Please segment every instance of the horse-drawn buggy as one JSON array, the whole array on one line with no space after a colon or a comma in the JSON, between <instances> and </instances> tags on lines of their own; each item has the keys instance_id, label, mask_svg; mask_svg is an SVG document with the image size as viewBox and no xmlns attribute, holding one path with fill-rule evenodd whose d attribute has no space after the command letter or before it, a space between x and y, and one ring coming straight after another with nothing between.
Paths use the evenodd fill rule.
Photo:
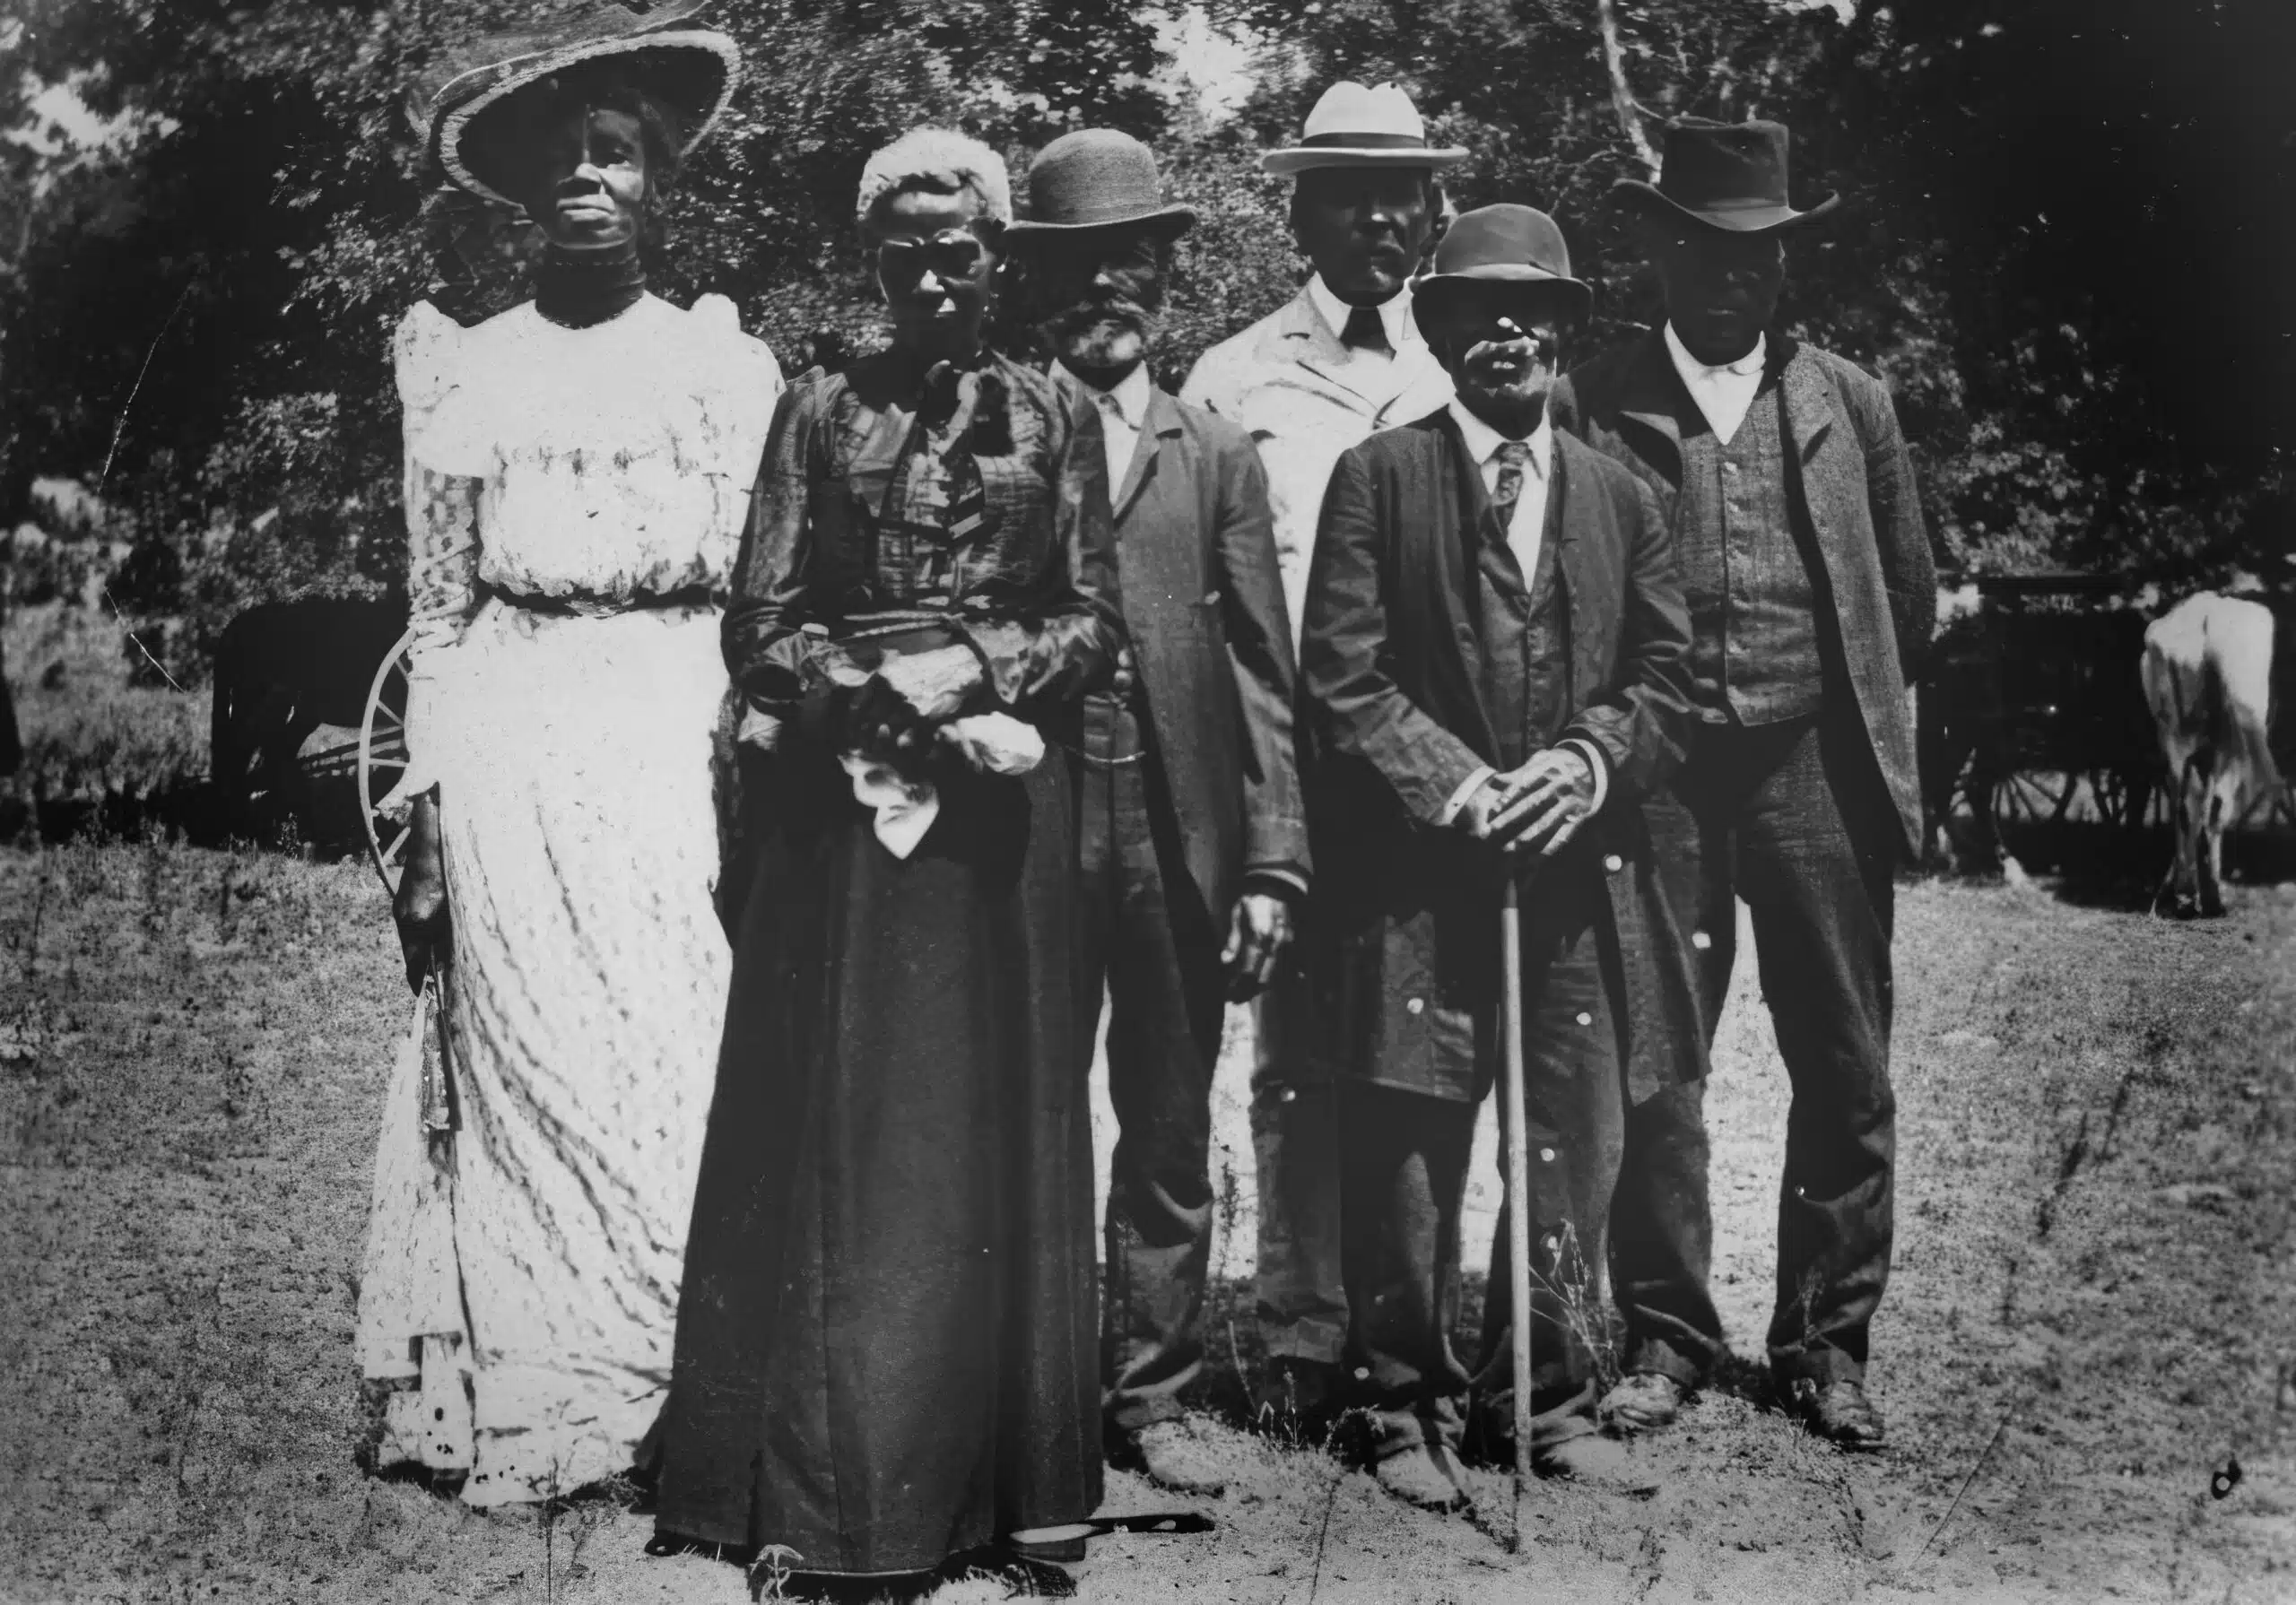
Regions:
<instances>
[{"instance_id":1,"label":"horse-drawn buggy","mask_svg":"<svg viewBox=\"0 0 2296 1605\"><path fill-rule=\"evenodd\" d=\"M1952 594L1964 609L1942 628L1919 689L1918 733L1923 787L1934 836L1966 812L1966 842L1961 857L1990 868L1999 863L2002 834L2078 821L2135 835L2164 804L2162 764L2140 675L2147 618L2125 594L2118 577L2055 573L1981 576Z\"/></svg>"},{"instance_id":2,"label":"horse-drawn buggy","mask_svg":"<svg viewBox=\"0 0 2296 1605\"><path fill-rule=\"evenodd\" d=\"M2288 721L2273 717L2296 661L2287 644L2290 608L2284 599L2226 600L2205 594L2187 603L2237 611L2248 638L2205 649L2213 661L2227 650L2267 655L2268 674L2226 678L2216 663L2186 664L2189 707L2165 684L2148 685L2148 630L2155 622L2119 576L2051 573L1979 577L1952 594L1954 615L1942 627L1919 689L1919 764L1933 837L1959 836L1957 860L1987 869L2001 864L2004 833L2017 835L2028 853L2060 854L2073 827L2087 833L2113 865L2138 864L2149 875L2170 853L2147 829L2165 825L2179 837L2296 822L2286 785ZM2235 753L2234 727L2274 727L2274 757ZM2195 748L2205 755L2172 776L2163 751ZM2166 639L2154 645L2150 673L2160 681L2176 648ZM2240 781L2225 784L2234 761L2246 765ZM2204 889L2197 898L2205 909L2215 899ZM2207 801L2211 788L2230 808Z\"/></svg>"}]
</instances>

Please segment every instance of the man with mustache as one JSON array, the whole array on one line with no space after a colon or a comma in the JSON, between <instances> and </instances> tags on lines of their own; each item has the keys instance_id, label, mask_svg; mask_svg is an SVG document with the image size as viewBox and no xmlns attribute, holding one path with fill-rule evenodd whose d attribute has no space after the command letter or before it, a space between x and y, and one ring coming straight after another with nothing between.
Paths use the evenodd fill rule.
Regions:
<instances>
[{"instance_id":1,"label":"man with mustache","mask_svg":"<svg viewBox=\"0 0 2296 1605\"><path fill-rule=\"evenodd\" d=\"M1648 813L1680 921L1698 933L1704 1033L1710 1039L1734 963L1736 899L1751 907L1765 994L1793 1089L1779 1206L1778 1293L1767 1348L1780 1395L1814 1433L1847 1449L1879 1448L1884 1426L1864 1390L1869 1327L1886 1280L1892 1244L1893 1101L1888 1071L1893 867L1901 850L1919 851L1922 815L1909 697L1933 632L1935 581L1909 460L1887 389L1846 360L1769 331L1784 282L1784 239L1833 209L1833 198L1797 212L1787 200L1787 129L1771 121L1729 125L1683 117L1668 127L1660 186L1625 180L1619 189L1642 211L1642 243L1665 293L1663 326L1573 372L1556 391L1554 420L1631 470L1656 493L1676 535L1694 633L1690 665L1697 720L1684 767ZM1628 1376L1604 1403L1623 1427L1663 1427L1723 1352L1708 1284L1711 1241L1701 1082L1689 1082L1637 1109L1627 1128L1626 1180L1613 1216L1614 1293L1626 1319Z\"/></svg>"},{"instance_id":2,"label":"man with mustache","mask_svg":"<svg viewBox=\"0 0 2296 1605\"><path fill-rule=\"evenodd\" d=\"M1242 424L1267 471L1276 548L1295 643L1321 500L1338 455L1375 430L1421 416L1448 399L1451 381L1419 332L1411 287L1444 205L1437 174L1465 158L1464 148L1430 146L1421 117L1401 88L1343 82L1331 86L1309 114L1300 143L1263 156L1266 171L1296 177L1290 217L1296 243L1315 271L1288 304L1205 353L1183 386L1180 397ZM1301 1047L1307 1004L1293 976L1281 977L1256 1008L1252 1112L1257 1175L1257 1303L1262 1336L1274 1375L1269 1401L1312 1431L1341 1389L1348 1306L1342 1281L1335 1114L1331 1084Z\"/></svg>"},{"instance_id":3,"label":"man with mustache","mask_svg":"<svg viewBox=\"0 0 2296 1605\"><path fill-rule=\"evenodd\" d=\"M1178 1491L1218 1492L1223 1473L1188 1432L1178 1397L1202 1368L1201 1321L1213 1206L1209 1173L1210 1094L1227 1001L1263 988L1292 941L1293 903L1308 891L1309 857L1293 754L1294 655L1282 597L1261 464L1240 427L1166 395L1149 373L1176 239L1194 221L1187 207L1164 204L1152 154L1121 132L1086 129L1053 141L1034 160L1027 179L1028 214L1007 230L1057 382L1099 421L1079 437L1107 450L1125 618L1131 641L1112 691L1088 698L1075 764L1084 958L1083 1045L1093 1042L1104 976L1109 995L1109 1084L1119 1126L1105 1228L1109 1291L1103 1312L1104 1420L1111 1451Z\"/></svg>"},{"instance_id":4,"label":"man with mustache","mask_svg":"<svg viewBox=\"0 0 2296 1605\"><path fill-rule=\"evenodd\" d=\"M1487 1397L1529 1385L1540 1471L1635 1493L1656 1483L1597 1424L1594 1357L1555 1290L1596 1286L1627 1108L1696 1068L1701 1052L1687 953L1654 873L1640 804L1667 777L1687 736L1689 624L1657 499L1631 474L1547 421L1546 395L1591 300L1550 217L1507 204L1465 213L1448 230L1418 291L1421 325L1457 392L1448 403L1345 452L1325 498L1309 581L1300 669L1313 755L1306 776L1321 874L1310 950L1315 1053L1337 1080L1351 1360L1377 1422L1377 1479L1396 1497L1438 1510L1467 1503L1456 1454L1469 1375L1448 1340L1457 1302L1459 1219L1477 1106L1495 1078L1501 989L1499 915L1506 877L1521 886L1529 1193L1509 1210L1533 1245L1535 1375L1511 1376L1505 1227L1495 1250L1480 1387Z\"/></svg>"}]
</instances>

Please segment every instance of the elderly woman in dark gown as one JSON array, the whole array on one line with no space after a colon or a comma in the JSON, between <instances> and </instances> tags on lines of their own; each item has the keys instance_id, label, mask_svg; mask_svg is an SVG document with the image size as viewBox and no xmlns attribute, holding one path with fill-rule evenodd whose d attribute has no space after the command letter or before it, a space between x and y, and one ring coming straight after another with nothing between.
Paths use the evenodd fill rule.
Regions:
<instances>
[{"instance_id":1,"label":"elderly woman in dark gown","mask_svg":"<svg viewBox=\"0 0 2296 1605\"><path fill-rule=\"evenodd\" d=\"M692 1541L794 1549L801 1573L924 1574L1017 1531L1083 1519L1100 1497L1092 1202L1086 1084L1073 1071L1071 802L1063 763L1032 760L1069 725L1083 694L1108 681L1120 644L1103 447L1043 376L978 348L1009 201L1001 162L964 136L922 129L878 153L865 174L859 208L896 330L895 344L838 375L806 374L782 398L761 469L723 634L727 664L750 707L744 741L770 750L735 928L734 982L691 1231L660 1467L657 1547Z\"/></svg>"}]
</instances>

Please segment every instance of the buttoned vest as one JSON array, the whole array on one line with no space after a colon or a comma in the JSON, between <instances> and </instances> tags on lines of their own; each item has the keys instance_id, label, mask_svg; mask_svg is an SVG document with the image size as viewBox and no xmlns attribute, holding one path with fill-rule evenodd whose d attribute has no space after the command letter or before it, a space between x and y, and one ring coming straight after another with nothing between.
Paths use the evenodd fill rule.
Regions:
<instances>
[{"instance_id":1,"label":"buttoned vest","mask_svg":"<svg viewBox=\"0 0 2296 1605\"><path fill-rule=\"evenodd\" d=\"M1795 486L1790 483L1782 387L1775 372L1769 372L1728 445L1719 442L1698 405L1685 395L1679 411L1683 472L1675 534L1693 637L1691 662L1695 701L1702 710L1727 710L1740 724L1754 725L1816 715L1824 703L1817 595L1808 559L1816 540Z\"/></svg>"},{"instance_id":2,"label":"buttoned vest","mask_svg":"<svg viewBox=\"0 0 2296 1605\"><path fill-rule=\"evenodd\" d=\"M1476 549L1471 555L1477 581L1479 659L1476 667L1479 691L1499 749L1499 767L1512 769L1559 738L1569 713L1569 625L1557 569L1561 489L1551 479L1535 574L1524 577L1513 559L1498 514L1485 502L1482 517L1471 525Z\"/></svg>"}]
</instances>

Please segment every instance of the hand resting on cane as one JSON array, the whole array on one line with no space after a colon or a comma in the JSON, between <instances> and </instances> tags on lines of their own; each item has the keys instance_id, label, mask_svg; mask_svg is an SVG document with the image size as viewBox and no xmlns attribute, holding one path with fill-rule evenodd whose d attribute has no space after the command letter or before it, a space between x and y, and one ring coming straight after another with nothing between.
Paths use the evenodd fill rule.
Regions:
<instances>
[{"instance_id":1,"label":"hand resting on cane","mask_svg":"<svg viewBox=\"0 0 2296 1605\"><path fill-rule=\"evenodd\" d=\"M1568 845L1595 813L1597 784L1591 762L1581 753L1568 746L1541 750L1516 770L1492 775L1466 800L1455 821L1476 838L1494 841L1510 858L1532 855L1551 858Z\"/></svg>"}]
</instances>

